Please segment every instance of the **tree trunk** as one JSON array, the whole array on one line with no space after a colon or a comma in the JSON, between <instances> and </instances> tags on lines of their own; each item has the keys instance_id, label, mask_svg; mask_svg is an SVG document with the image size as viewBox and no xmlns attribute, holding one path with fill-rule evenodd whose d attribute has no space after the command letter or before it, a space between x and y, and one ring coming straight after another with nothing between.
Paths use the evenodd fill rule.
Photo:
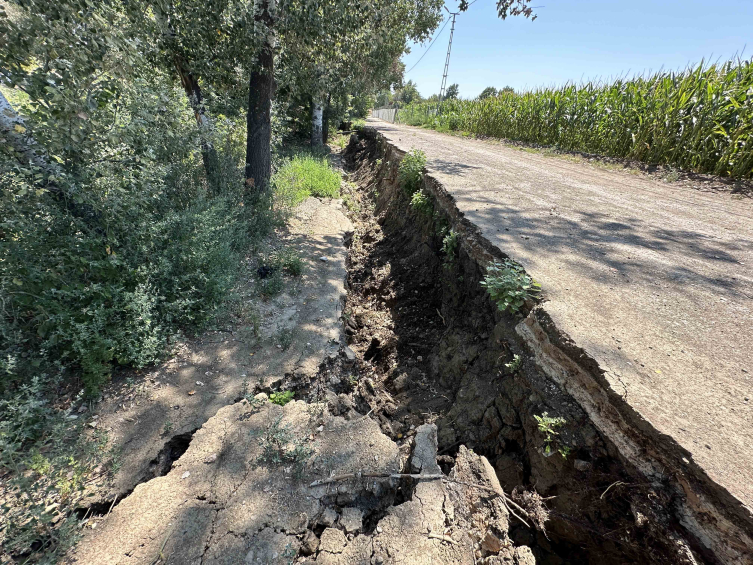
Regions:
<instances>
[{"instance_id":1,"label":"tree trunk","mask_svg":"<svg viewBox=\"0 0 753 565\"><path fill-rule=\"evenodd\" d=\"M311 144L313 146L320 146L324 143L322 139L323 133L323 105L318 97L313 99L312 108L312 121Z\"/></svg>"},{"instance_id":2,"label":"tree trunk","mask_svg":"<svg viewBox=\"0 0 753 565\"><path fill-rule=\"evenodd\" d=\"M330 117L331 107L331 92L327 97L327 102L324 110L322 136L324 144L328 142L329 136Z\"/></svg>"},{"instance_id":3,"label":"tree trunk","mask_svg":"<svg viewBox=\"0 0 753 565\"><path fill-rule=\"evenodd\" d=\"M187 70L180 58L175 56L175 65L184 89L194 112L199 129L201 140L202 157L208 182L213 191L218 190L219 178L219 159L215 148L209 139L212 123L206 112L199 84L191 72Z\"/></svg>"},{"instance_id":4,"label":"tree trunk","mask_svg":"<svg viewBox=\"0 0 753 565\"><path fill-rule=\"evenodd\" d=\"M271 100L275 91L274 74L274 37L272 12L274 8L274 0L260 0L260 7L255 17L257 24L266 26L267 35L259 54L257 65L250 75L247 120L247 146L245 171L247 192L251 194L258 194L268 189L271 175Z\"/></svg>"}]
</instances>

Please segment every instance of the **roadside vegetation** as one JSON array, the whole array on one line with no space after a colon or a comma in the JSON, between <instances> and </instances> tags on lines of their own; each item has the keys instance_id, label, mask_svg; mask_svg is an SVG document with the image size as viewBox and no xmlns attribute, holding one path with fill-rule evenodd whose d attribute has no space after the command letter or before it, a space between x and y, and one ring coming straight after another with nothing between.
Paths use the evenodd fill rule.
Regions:
<instances>
[{"instance_id":1,"label":"roadside vegetation","mask_svg":"<svg viewBox=\"0 0 753 565\"><path fill-rule=\"evenodd\" d=\"M291 158L284 160L272 180L276 195L279 199L287 205L294 206L311 196L333 198L339 197L341 177L339 173L331 167L326 156L319 156L303 153L298 153Z\"/></svg>"},{"instance_id":2,"label":"roadside vegetation","mask_svg":"<svg viewBox=\"0 0 753 565\"><path fill-rule=\"evenodd\" d=\"M443 131L456 131L553 147L560 149L631 159L647 163L673 166L686 170L736 178L753 178L753 61L738 60L720 64L701 64L680 72L664 71L651 75L605 83L570 84L559 88L544 88L528 92L514 92L510 89L489 93L475 100L445 99L440 106L437 101L412 102L398 112L398 121L410 125L427 127Z\"/></svg>"}]
</instances>

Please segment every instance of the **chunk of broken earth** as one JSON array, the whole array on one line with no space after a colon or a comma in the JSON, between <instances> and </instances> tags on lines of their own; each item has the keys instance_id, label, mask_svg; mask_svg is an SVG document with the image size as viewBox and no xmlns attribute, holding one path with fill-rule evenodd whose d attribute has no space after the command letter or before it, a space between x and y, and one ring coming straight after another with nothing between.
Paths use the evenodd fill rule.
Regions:
<instances>
[{"instance_id":1,"label":"chunk of broken earth","mask_svg":"<svg viewBox=\"0 0 753 565\"><path fill-rule=\"evenodd\" d=\"M591 463L587 461L576 459L574 462L574 466L576 470L584 472L585 471L589 470L591 467Z\"/></svg>"},{"instance_id":2,"label":"chunk of broken earth","mask_svg":"<svg viewBox=\"0 0 753 565\"><path fill-rule=\"evenodd\" d=\"M349 507L343 509L340 519L340 523L348 533L354 533L361 530L362 526L363 512L357 508Z\"/></svg>"},{"instance_id":3,"label":"chunk of broken earth","mask_svg":"<svg viewBox=\"0 0 753 565\"><path fill-rule=\"evenodd\" d=\"M356 359L356 354L350 347L346 346L343 349L343 353L345 357L347 363L353 363Z\"/></svg>"},{"instance_id":4,"label":"chunk of broken earth","mask_svg":"<svg viewBox=\"0 0 753 565\"><path fill-rule=\"evenodd\" d=\"M332 553L341 553L347 543L347 539L344 533L340 530L332 528L326 528L321 535L320 546L320 551Z\"/></svg>"},{"instance_id":5,"label":"chunk of broken earth","mask_svg":"<svg viewBox=\"0 0 753 565\"><path fill-rule=\"evenodd\" d=\"M204 463L208 464L212 463L217 460L218 455L215 453L214 453L210 455L203 460Z\"/></svg>"},{"instance_id":6,"label":"chunk of broken earth","mask_svg":"<svg viewBox=\"0 0 753 565\"><path fill-rule=\"evenodd\" d=\"M320 541L312 531L308 530L304 536L302 541L301 550L300 550L303 555L311 555L315 553L319 549Z\"/></svg>"},{"instance_id":7,"label":"chunk of broken earth","mask_svg":"<svg viewBox=\"0 0 753 565\"><path fill-rule=\"evenodd\" d=\"M195 394L196 392L196 390L192 390L188 392L188 395L191 396Z\"/></svg>"},{"instance_id":8,"label":"chunk of broken earth","mask_svg":"<svg viewBox=\"0 0 753 565\"><path fill-rule=\"evenodd\" d=\"M318 523L327 527L331 527L335 523L338 518L337 512L331 508L326 508L320 517Z\"/></svg>"},{"instance_id":9,"label":"chunk of broken earth","mask_svg":"<svg viewBox=\"0 0 753 565\"><path fill-rule=\"evenodd\" d=\"M485 537L481 544L482 549L493 554L497 554L505 546L499 538L491 532L487 532Z\"/></svg>"}]
</instances>

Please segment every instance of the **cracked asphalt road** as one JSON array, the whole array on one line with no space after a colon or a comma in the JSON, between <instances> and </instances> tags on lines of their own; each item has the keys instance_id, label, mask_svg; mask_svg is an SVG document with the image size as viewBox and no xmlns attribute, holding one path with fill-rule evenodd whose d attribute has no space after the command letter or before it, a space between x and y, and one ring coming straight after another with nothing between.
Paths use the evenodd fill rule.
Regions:
<instances>
[{"instance_id":1,"label":"cracked asphalt road","mask_svg":"<svg viewBox=\"0 0 753 565\"><path fill-rule=\"evenodd\" d=\"M459 210L505 253L521 263L544 287L545 308L557 326L601 365L610 386L660 432L672 436L711 477L748 507L753 509L753 448L750 442L753 426L753 198L722 192L703 191L650 178L490 142L446 135L431 131L371 119L367 122L401 150L420 149L427 154L427 168L455 198Z\"/></svg>"}]
</instances>

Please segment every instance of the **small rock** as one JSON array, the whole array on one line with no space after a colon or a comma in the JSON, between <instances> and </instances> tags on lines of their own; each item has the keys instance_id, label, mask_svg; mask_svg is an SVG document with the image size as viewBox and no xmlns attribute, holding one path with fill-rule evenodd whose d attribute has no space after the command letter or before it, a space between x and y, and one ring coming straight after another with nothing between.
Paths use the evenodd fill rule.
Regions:
<instances>
[{"instance_id":1,"label":"small rock","mask_svg":"<svg viewBox=\"0 0 753 565\"><path fill-rule=\"evenodd\" d=\"M377 526L376 530L377 532L378 533L382 533L383 529L381 526Z\"/></svg>"},{"instance_id":2,"label":"small rock","mask_svg":"<svg viewBox=\"0 0 753 565\"><path fill-rule=\"evenodd\" d=\"M321 425L317 428L317 432L322 432L324 428L324 427L325 426Z\"/></svg>"},{"instance_id":3,"label":"small rock","mask_svg":"<svg viewBox=\"0 0 753 565\"><path fill-rule=\"evenodd\" d=\"M216 461L218 456L216 453L214 453L205 458L203 462L206 464L208 464L212 463Z\"/></svg>"},{"instance_id":4,"label":"small rock","mask_svg":"<svg viewBox=\"0 0 753 565\"><path fill-rule=\"evenodd\" d=\"M87 406L83 405L78 409L78 413L83 413L87 411L88 410Z\"/></svg>"},{"instance_id":5,"label":"small rock","mask_svg":"<svg viewBox=\"0 0 753 565\"><path fill-rule=\"evenodd\" d=\"M422 362L423 361L423 357L419 355L418 357L417 355L417 360L418 362Z\"/></svg>"},{"instance_id":6,"label":"small rock","mask_svg":"<svg viewBox=\"0 0 753 565\"><path fill-rule=\"evenodd\" d=\"M323 256L321 258L320 256L320 261L325 262L325 263L329 261L329 259L327 257Z\"/></svg>"},{"instance_id":7,"label":"small rock","mask_svg":"<svg viewBox=\"0 0 753 565\"><path fill-rule=\"evenodd\" d=\"M69 415L68 417L67 415L67 420L77 420L78 418L78 416L76 415Z\"/></svg>"},{"instance_id":8,"label":"small rock","mask_svg":"<svg viewBox=\"0 0 753 565\"><path fill-rule=\"evenodd\" d=\"M206 384L201 381L196 381L195 385L196 384L198 386L206 386L204 385Z\"/></svg>"},{"instance_id":9,"label":"small rock","mask_svg":"<svg viewBox=\"0 0 753 565\"><path fill-rule=\"evenodd\" d=\"M185 479L189 477L190 475L190 471L186 471L181 475L181 479Z\"/></svg>"},{"instance_id":10,"label":"small rock","mask_svg":"<svg viewBox=\"0 0 753 565\"><path fill-rule=\"evenodd\" d=\"M301 548L300 550L303 555L311 555L315 553L318 549L320 544L319 540L313 532L309 530L306 533L303 538Z\"/></svg>"},{"instance_id":11,"label":"small rock","mask_svg":"<svg viewBox=\"0 0 753 565\"><path fill-rule=\"evenodd\" d=\"M583 460L576 459L574 462L574 466L576 470L584 472L590 469L591 467L591 463Z\"/></svg>"}]
</instances>

